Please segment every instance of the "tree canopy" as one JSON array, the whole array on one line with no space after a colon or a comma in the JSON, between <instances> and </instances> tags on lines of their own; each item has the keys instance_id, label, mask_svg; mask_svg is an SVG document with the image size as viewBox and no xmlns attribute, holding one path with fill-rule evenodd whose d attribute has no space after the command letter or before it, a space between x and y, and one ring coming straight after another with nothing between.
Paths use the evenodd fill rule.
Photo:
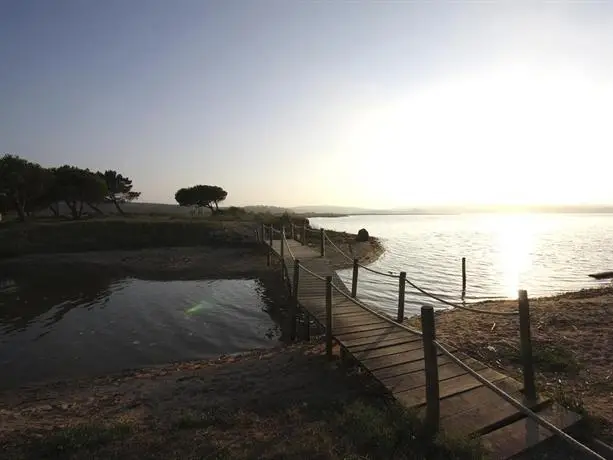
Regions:
<instances>
[{"instance_id":1,"label":"tree canopy","mask_svg":"<svg viewBox=\"0 0 613 460\"><path fill-rule=\"evenodd\" d=\"M107 170L103 173L98 173L105 183L107 187L107 191L106 200L114 204L118 211L122 214L125 214L119 204L134 201L140 197L140 192L136 192L132 191L133 186L132 182L129 178L122 175L113 170Z\"/></svg>"},{"instance_id":2,"label":"tree canopy","mask_svg":"<svg viewBox=\"0 0 613 460\"><path fill-rule=\"evenodd\" d=\"M5 204L17 212L20 219L24 221L28 207L43 197L47 190L53 182L53 176L49 171L37 164L14 155L7 154L0 157L0 192L4 197Z\"/></svg>"},{"instance_id":3,"label":"tree canopy","mask_svg":"<svg viewBox=\"0 0 613 460\"><path fill-rule=\"evenodd\" d=\"M70 165L65 165L55 168L46 168L15 155L6 154L0 157L0 207L5 211L15 211L21 221L34 212L48 208L57 216L59 212L58 202L65 202L73 218L77 219L82 216L85 203L99 213L103 212L96 205L105 201L113 202L120 212L123 212L118 204L137 199L141 193L132 191L132 180L114 171L96 172Z\"/></svg>"},{"instance_id":4,"label":"tree canopy","mask_svg":"<svg viewBox=\"0 0 613 460\"><path fill-rule=\"evenodd\" d=\"M218 186L204 185L197 185L192 187L182 188L177 191L175 195L175 199L180 206L208 207L213 212L219 211L219 203L226 199L227 193L224 189Z\"/></svg>"},{"instance_id":5,"label":"tree canopy","mask_svg":"<svg viewBox=\"0 0 613 460\"><path fill-rule=\"evenodd\" d=\"M94 209L96 209L95 204L103 201L107 195L108 190L105 182L98 174L94 173L87 169L81 169L73 166L65 165L55 169L56 187L57 196L61 197L71 211L73 218L80 218L82 214L84 204L88 204Z\"/></svg>"}]
</instances>

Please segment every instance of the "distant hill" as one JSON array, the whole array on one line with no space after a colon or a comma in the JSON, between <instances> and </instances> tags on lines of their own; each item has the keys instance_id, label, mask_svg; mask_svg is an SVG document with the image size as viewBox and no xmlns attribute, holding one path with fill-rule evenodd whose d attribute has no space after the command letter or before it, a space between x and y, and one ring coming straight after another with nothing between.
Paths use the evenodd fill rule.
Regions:
<instances>
[{"instance_id":1,"label":"distant hill","mask_svg":"<svg viewBox=\"0 0 613 460\"><path fill-rule=\"evenodd\" d=\"M381 212L381 210L374 210L366 208L350 207L341 206L323 205L314 205L310 206L300 206L291 208L291 212L298 213L310 214L314 213L321 214L319 213L330 214L365 214L375 212Z\"/></svg>"}]
</instances>

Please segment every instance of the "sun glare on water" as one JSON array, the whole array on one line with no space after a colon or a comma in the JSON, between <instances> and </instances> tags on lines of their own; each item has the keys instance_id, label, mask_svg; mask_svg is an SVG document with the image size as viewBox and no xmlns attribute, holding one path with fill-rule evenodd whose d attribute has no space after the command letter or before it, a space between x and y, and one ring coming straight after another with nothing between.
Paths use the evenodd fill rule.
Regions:
<instances>
[{"instance_id":1,"label":"sun glare on water","mask_svg":"<svg viewBox=\"0 0 613 460\"><path fill-rule=\"evenodd\" d=\"M531 256L535 242L535 234L534 217L527 214L510 214L496 217L495 225L496 229L498 252L498 266L501 271L502 294L506 297L517 298L518 290L522 288L521 283L521 278L531 267Z\"/></svg>"}]
</instances>

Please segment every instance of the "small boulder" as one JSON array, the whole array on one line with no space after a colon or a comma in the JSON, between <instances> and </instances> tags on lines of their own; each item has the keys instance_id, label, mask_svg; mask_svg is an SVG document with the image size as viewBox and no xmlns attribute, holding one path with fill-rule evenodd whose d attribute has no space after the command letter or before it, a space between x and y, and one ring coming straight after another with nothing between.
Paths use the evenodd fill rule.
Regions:
<instances>
[{"instance_id":1,"label":"small boulder","mask_svg":"<svg viewBox=\"0 0 613 460\"><path fill-rule=\"evenodd\" d=\"M369 234L367 230L363 228L359 230L357 235L356 237L356 241L360 242L364 242L369 240Z\"/></svg>"}]
</instances>

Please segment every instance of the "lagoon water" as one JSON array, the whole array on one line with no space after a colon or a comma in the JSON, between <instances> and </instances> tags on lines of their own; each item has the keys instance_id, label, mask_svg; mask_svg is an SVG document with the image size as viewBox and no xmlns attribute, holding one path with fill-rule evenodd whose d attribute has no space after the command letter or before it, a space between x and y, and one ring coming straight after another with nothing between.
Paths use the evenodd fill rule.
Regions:
<instances>
[{"instance_id":1,"label":"lagoon water","mask_svg":"<svg viewBox=\"0 0 613 460\"><path fill-rule=\"evenodd\" d=\"M185 360L207 358L275 345L280 333L267 312L270 305L258 280L147 281L133 278L109 279L102 276L81 276L77 273L67 273L60 276L39 276L17 281L4 279L0 284L0 388L14 387L37 381L108 373L125 369Z\"/></svg>"},{"instance_id":2,"label":"lagoon water","mask_svg":"<svg viewBox=\"0 0 613 460\"><path fill-rule=\"evenodd\" d=\"M461 301L461 257L467 258L467 279L466 302L490 299L517 298L517 289L527 289L529 296L540 296L608 284L608 281L596 281L588 277L589 273L613 269L613 214L463 214L459 215L383 215L309 219L313 226L356 233L360 228L366 228L371 235L381 238L386 251L371 267L383 272L407 271L407 279L447 300ZM374 302L392 315L397 309L398 281L361 270L358 296L366 301ZM406 314L418 312L420 306L426 304L439 308L443 305L409 289L406 299ZM344 270L338 273L348 285L351 281L351 270Z\"/></svg>"}]
</instances>

